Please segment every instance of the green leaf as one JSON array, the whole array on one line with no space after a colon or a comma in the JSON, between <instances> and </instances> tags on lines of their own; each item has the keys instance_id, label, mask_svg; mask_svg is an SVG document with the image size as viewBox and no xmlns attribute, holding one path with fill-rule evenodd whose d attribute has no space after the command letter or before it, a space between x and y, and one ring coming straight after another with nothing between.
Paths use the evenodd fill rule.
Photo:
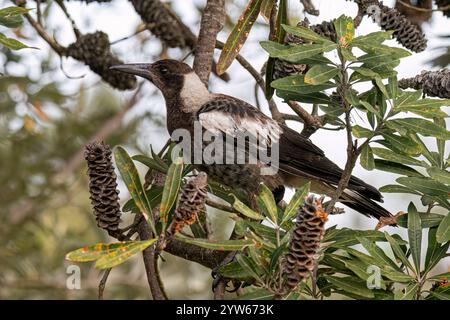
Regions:
<instances>
[{"instance_id":1,"label":"green leaf","mask_svg":"<svg viewBox=\"0 0 450 320\"><path fill-rule=\"evenodd\" d=\"M258 273L256 269L255 263L248 257L242 254L238 254L235 258L236 260L242 267L247 273L251 274L254 279L261 283L263 283L263 282Z\"/></svg>"},{"instance_id":2,"label":"green leaf","mask_svg":"<svg viewBox=\"0 0 450 320\"><path fill-rule=\"evenodd\" d=\"M272 10L276 4L276 0L262 0L260 11L260 14L264 17L266 21L269 21L272 11Z\"/></svg>"},{"instance_id":3,"label":"green leaf","mask_svg":"<svg viewBox=\"0 0 450 320\"><path fill-rule=\"evenodd\" d=\"M386 99L390 98L387 90L380 76L379 76L375 78L375 81L377 86Z\"/></svg>"},{"instance_id":4,"label":"green leaf","mask_svg":"<svg viewBox=\"0 0 450 320\"><path fill-rule=\"evenodd\" d=\"M292 220L295 216L297 213L299 208L304 202L305 198L308 194L310 189L310 182L309 182L297 189L294 195L284 211L284 213L280 226L282 226L288 221Z\"/></svg>"},{"instance_id":5,"label":"green leaf","mask_svg":"<svg viewBox=\"0 0 450 320\"><path fill-rule=\"evenodd\" d=\"M411 202L408 208L408 235L410 248L415 268L416 274L419 275L420 273L421 251L422 235L422 229L420 216L416 208L412 202Z\"/></svg>"},{"instance_id":6,"label":"green leaf","mask_svg":"<svg viewBox=\"0 0 450 320\"><path fill-rule=\"evenodd\" d=\"M326 276L326 278L331 284L339 289L341 289L350 293L353 293L366 298L372 298L375 296L374 295L373 291L369 289L361 282L353 280L353 277L344 277Z\"/></svg>"},{"instance_id":7,"label":"green leaf","mask_svg":"<svg viewBox=\"0 0 450 320\"><path fill-rule=\"evenodd\" d=\"M405 105L407 105L416 101L421 97L423 93L421 89L416 91L401 91L401 92L398 96L395 103L395 108L401 108Z\"/></svg>"},{"instance_id":8,"label":"green leaf","mask_svg":"<svg viewBox=\"0 0 450 320\"><path fill-rule=\"evenodd\" d=\"M0 25L2 25L9 28L17 28L21 26L23 22L23 20L21 16L22 15L30 11L30 9L15 6L12 6L1 9L0 10Z\"/></svg>"},{"instance_id":9,"label":"green leaf","mask_svg":"<svg viewBox=\"0 0 450 320\"><path fill-rule=\"evenodd\" d=\"M450 192L450 187L445 185L441 183L426 177L401 177L396 179L397 182L405 186L418 191L425 194L433 196L446 195Z\"/></svg>"},{"instance_id":10,"label":"green leaf","mask_svg":"<svg viewBox=\"0 0 450 320\"><path fill-rule=\"evenodd\" d=\"M222 251L229 251L242 250L247 247L256 245L256 242L250 239L242 240L216 240L202 239L192 238L178 234L175 236L178 240L204 248Z\"/></svg>"},{"instance_id":11,"label":"green leaf","mask_svg":"<svg viewBox=\"0 0 450 320\"><path fill-rule=\"evenodd\" d=\"M263 184L261 184L260 187L260 193L257 198L258 203L260 207L267 216L273 223L278 224L278 210L272 191Z\"/></svg>"},{"instance_id":12,"label":"green leaf","mask_svg":"<svg viewBox=\"0 0 450 320\"><path fill-rule=\"evenodd\" d=\"M342 47L346 47L348 44L352 42L354 35L355 30L353 20L352 18L344 15L342 15L334 21L335 30L336 30L337 39L339 43Z\"/></svg>"},{"instance_id":13,"label":"green leaf","mask_svg":"<svg viewBox=\"0 0 450 320\"><path fill-rule=\"evenodd\" d=\"M26 48L31 48L17 40L10 38L6 37L4 34L0 33L0 44L4 46L13 50L18 50Z\"/></svg>"},{"instance_id":14,"label":"green leaf","mask_svg":"<svg viewBox=\"0 0 450 320\"><path fill-rule=\"evenodd\" d=\"M428 109L438 109L444 106L449 106L450 104L450 99L419 99L421 100L411 101L407 103L402 103L401 105L397 105L395 109L399 111L410 111Z\"/></svg>"},{"instance_id":15,"label":"green leaf","mask_svg":"<svg viewBox=\"0 0 450 320\"><path fill-rule=\"evenodd\" d=\"M233 207L243 215L252 219L259 220L263 220L266 218L260 214L254 211L247 206L237 198L234 194L230 194L234 199Z\"/></svg>"},{"instance_id":16,"label":"green leaf","mask_svg":"<svg viewBox=\"0 0 450 320\"><path fill-rule=\"evenodd\" d=\"M443 215L432 213L421 213L423 212L419 213L421 221L421 224L422 228L429 228L437 226L440 224L444 217ZM408 215L402 215L397 221L399 226L407 228L408 220Z\"/></svg>"},{"instance_id":17,"label":"green leaf","mask_svg":"<svg viewBox=\"0 0 450 320\"><path fill-rule=\"evenodd\" d=\"M132 157L132 159L141 163L145 165L150 168L162 173L167 173L168 169L168 165L165 163L149 157L148 156L140 155L136 155Z\"/></svg>"},{"instance_id":18,"label":"green leaf","mask_svg":"<svg viewBox=\"0 0 450 320\"><path fill-rule=\"evenodd\" d=\"M262 41L260 43L264 50L268 52L271 57L278 58L285 60L292 63L298 63L304 59L313 57L324 52L330 51L336 48L336 44L332 43L316 44L304 44L300 46L298 45L282 45L278 43L270 41Z\"/></svg>"},{"instance_id":19,"label":"green leaf","mask_svg":"<svg viewBox=\"0 0 450 320\"><path fill-rule=\"evenodd\" d=\"M355 137L360 138L370 138L374 136L374 135L376 133L371 130L366 128L364 128L358 125L356 125L352 127L352 132Z\"/></svg>"},{"instance_id":20,"label":"green leaf","mask_svg":"<svg viewBox=\"0 0 450 320\"><path fill-rule=\"evenodd\" d=\"M152 240L140 241L134 241L126 242L124 246L117 250L108 254L102 256L96 261L95 267L99 269L105 269L114 267L124 262L134 255L144 250L158 240L156 239L150 239Z\"/></svg>"},{"instance_id":21,"label":"green leaf","mask_svg":"<svg viewBox=\"0 0 450 320\"><path fill-rule=\"evenodd\" d=\"M386 232L385 233L386 239L387 239L396 258L400 260L403 264L411 270L413 270L413 266L412 266L403 250L402 250L400 245L395 238L390 235Z\"/></svg>"},{"instance_id":22,"label":"green leaf","mask_svg":"<svg viewBox=\"0 0 450 320\"><path fill-rule=\"evenodd\" d=\"M304 82L308 84L315 85L322 84L326 82L334 77L339 73L339 69L333 66L323 65L314 65L313 67L308 70L304 77Z\"/></svg>"},{"instance_id":23,"label":"green leaf","mask_svg":"<svg viewBox=\"0 0 450 320\"><path fill-rule=\"evenodd\" d=\"M291 26L284 24L282 26L284 30L288 33L303 39L318 43L333 43L328 39L326 38L321 36L310 29L302 26Z\"/></svg>"},{"instance_id":24,"label":"green leaf","mask_svg":"<svg viewBox=\"0 0 450 320\"><path fill-rule=\"evenodd\" d=\"M370 255L378 261L380 265L388 265L395 269L398 269L398 267L384 252L381 248L376 245L376 243L362 237L359 237L358 240L369 253Z\"/></svg>"},{"instance_id":25,"label":"green leaf","mask_svg":"<svg viewBox=\"0 0 450 320\"><path fill-rule=\"evenodd\" d=\"M272 300L274 296L274 294L270 292L263 288L257 288L253 290L238 297L238 300Z\"/></svg>"},{"instance_id":26,"label":"green leaf","mask_svg":"<svg viewBox=\"0 0 450 320\"><path fill-rule=\"evenodd\" d=\"M361 44L362 45L369 44L375 46L380 44L386 40L390 39L392 36L393 31L384 32L386 31L378 31L380 32L375 32L365 35L354 38L352 42L352 45L357 47Z\"/></svg>"},{"instance_id":27,"label":"green leaf","mask_svg":"<svg viewBox=\"0 0 450 320\"><path fill-rule=\"evenodd\" d=\"M277 96L287 101L297 101L305 103L320 104L330 104L330 99L326 94L319 92L312 93L306 94L298 94L297 92L293 91L277 90Z\"/></svg>"},{"instance_id":28,"label":"green leaf","mask_svg":"<svg viewBox=\"0 0 450 320\"><path fill-rule=\"evenodd\" d=\"M370 146L367 144L363 149L361 153L360 159L360 163L363 168L370 171L374 169L375 167L374 159L372 151Z\"/></svg>"},{"instance_id":29,"label":"green leaf","mask_svg":"<svg viewBox=\"0 0 450 320\"><path fill-rule=\"evenodd\" d=\"M414 300L414 299L419 288L419 284L417 283L410 283L405 289L404 288L405 292L399 296L396 300Z\"/></svg>"},{"instance_id":30,"label":"green leaf","mask_svg":"<svg viewBox=\"0 0 450 320\"><path fill-rule=\"evenodd\" d=\"M450 183L450 172L443 170L440 169L436 167L429 167L431 168L427 168L427 171L430 176L435 180L441 183L449 185Z\"/></svg>"},{"instance_id":31,"label":"green leaf","mask_svg":"<svg viewBox=\"0 0 450 320\"><path fill-rule=\"evenodd\" d=\"M380 75L372 70L368 68L360 67L354 67L356 68L351 68L351 69L360 74L370 79L375 79L380 77Z\"/></svg>"},{"instance_id":32,"label":"green leaf","mask_svg":"<svg viewBox=\"0 0 450 320\"><path fill-rule=\"evenodd\" d=\"M426 166L426 163L422 161L414 159L414 158L406 156L404 156L390 150L382 148L372 148L373 153L379 157L392 162L408 165L419 166Z\"/></svg>"},{"instance_id":33,"label":"green leaf","mask_svg":"<svg viewBox=\"0 0 450 320\"><path fill-rule=\"evenodd\" d=\"M237 261L233 261L233 262L227 264L219 268L218 273L223 277L231 279L247 280L252 278L252 274L248 273Z\"/></svg>"},{"instance_id":34,"label":"green leaf","mask_svg":"<svg viewBox=\"0 0 450 320\"><path fill-rule=\"evenodd\" d=\"M423 177L421 176L424 176L414 169L402 164L389 161L380 159L375 159L375 169L380 170L397 174L408 176Z\"/></svg>"},{"instance_id":35,"label":"green leaf","mask_svg":"<svg viewBox=\"0 0 450 320\"><path fill-rule=\"evenodd\" d=\"M250 0L246 8L240 17L238 21L231 32L221 52L217 66L217 72L219 75L224 73L232 63L235 58L239 53L242 47L246 41L250 31L259 14L262 2L262 0Z\"/></svg>"},{"instance_id":36,"label":"green leaf","mask_svg":"<svg viewBox=\"0 0 450 320\"><path fill-rule=\"evenodd\" d=\"M141 213L145 216L148 223L152 231L156 234L156 230L154 224L151 206L148 200L144 189L142 185L139 177L138 172L132 160L128 154L125 149L119 146L115 148L114 153L115 161L122 178L136 205L139 209Z\"/></svg>"},{"instance_id":37,"label":"green leaf","mask_svg":"<svg viewBox=\"0 0 450 320\"><path fill-rule=\"evenodd\" d=\"M443 219L439 225L438 230L437 228L436 236L437 240L439 243L443 243L447 241L450 241L450 213L448 213Z\"/></svg>"},{"instance_id":38,"label":"green leaf","mask_svg":"<svg viewBox=\"0 0 450 320\"><path fill-rule=\"evenodd\" d=\"M393 146L396 150L401 151L401 152L411 156L417 156L421 154L422 150L423 150L421 146L411 139L407 137L397 135L388 133L383 133L383 136L389 144Z\"/></svg>"},{"instance_id":39,"label":"green leaf","mask_svg":"<svg viewBox=\"0 0 450 320\"><path fill-rule=\"evenodd\" d=\"M381 186L383 187L379 188L379 191L385 193L397 193L414 194L419 195L421 194L409 188L400 185L396 185L390 184L389 185Z\"/></svg>"},{"instance_id":40,"label":"green leaf","mask_svg":"<svg viewBox=\"0 0 450 320\"><path fill-rule=\"evenodd\" d=\"M391 120L391 121L403 127L412 131L412 132L416 132L424 136L432 136L441 139L446 140L450 140L450 132L446 130L446 128L439 126L432 122L428 120L417 118L406 118L402 119Z\"/></svg>"},{"instance_id":41,"label":"green leaf","mask_svg":"<svg viewBox=\"0 0 450 320\"><path fill-rule=\"evenodd\" d=\"M176 201L180 187L182 178L183 168L183 163L182 158L176 158L170 166L167 173L164 186L160 208L160 218L165 224L168 219L168 215Z\"/></svg>"},{"instance_id":42,"label":"green leaf","mask_svg":"<svg viewBox=\"0 0 450 320\"><path fill-rule=\"evenodd\" d=\"M428 245L426 254L425 267L424 275L428 274L445 256L450 245L450 241L441 246L437 240L437 229L438 228L434 227L429 229L428 236Z\"/></svg>"},{"instance_id":43,"label":"green leaf","mask_svg":"<svg viewBox=\"0 0 450 320\"><path fill-rule=\"evenodd\" d=\"M381 118L381 116L378 110L368 102L363 100L361 100L360 103L366 110L376 115L380 118Z\"/></svg>"},{"instance_id":44,"label":"green leaf","mask_svg":"<svg viewBox=\"0 0 450 320\"><path fill-rule=\"evenodd\" d=\"M394 77L390 77L388 81L388 86L389 98L394 100L394 104L395 106L395 102L398 95L398 81L396 76L392 76Z\"/></svg>"},{"instance_id":45,"label":"green leaf","mask_svg":"<svg viewBox=\"0 0 450 320\"><path fill-rule=\"evenodd\" d=\"M272 85L275 89L279 89L285 91L290 91L296 94L307 94L322 91L331 88L335 87L335 84L329 82L321 84L315 85L308 84L304 82L305 75L293 75L295 76L290 76L280 79L273 81Z\"/></svg>"},{"instance_id":46,"label":"green leaf","mask_svg":"<svg viewBox=\"0 0 450 320\"><path fill-rule=\"evenodd\" d=\"M75 250L66 255L66 260L77 262L83 262L96 261L97 259L96 267L101 269L113 267L125 261L133 255L143 250L154 243L157 239L150 239L152 240L140 241L133 241L119 242L107 244L100 243Z\"/></svg>"}]
</instances>

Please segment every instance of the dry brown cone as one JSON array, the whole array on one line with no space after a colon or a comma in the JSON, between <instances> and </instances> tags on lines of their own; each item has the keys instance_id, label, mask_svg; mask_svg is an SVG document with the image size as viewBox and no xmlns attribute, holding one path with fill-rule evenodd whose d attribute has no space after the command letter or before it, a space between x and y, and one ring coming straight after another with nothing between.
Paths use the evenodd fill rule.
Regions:
<instances>
[{"instance_id":1,"label":"dry brown cone","mask_svg":"<svg viewBox=\"0 0 450 320\"><path fill-rule=\"evenodd\" d=\"M320 24L314 25L310 27L311 30L320 35L334 42L336 42L336 38L337 38L335 27L333 21L324 21Z\"/></svg>"},{"instance_id":2,"label":"dry brown cone","mask_svg":"<svg viewBox=\"0 0 450 320\"><path fill-rule=\"evenodd\" d=\"M195 222L200 211L204 210L205 202L207 195L207 174L201 171L198 175L191 179L181 188L177 204L177 207L174 213L172 221L168 228L167 227L166 237L172 236L183 229L185 225L190 225Z\"/></svg>"},{"instance_id":3,"label":"dry brown cone","mask_svg":"<svg viewBox=\"0 0 450 320\"><path fill-rule=\"evenodd\" d=\"M136 83L136 78L133 76L109 69L111 66L124 63L111 53L109 39L107 34L98 30L97 32L84 35L78 38L76 42L68 46L67 51L67 55L83 62L90 67L90 69L102 77L102 79L113 87L122 90L131 89L135 87Z\"/></svg>"},{"instance_id":4,"label":"dry brown cone","mask_svg":"<svg viewBox=\"0 0 450 320\"><path fill-rule=\"evenodd\" d=\"M396 1L395 8L401 13L407 17L413 24L420 25L430 19L432 15L432 11L424 11L415 9L405 5L402 3L405 3L421 9L432 9L432 0L420 0L416 1L406 0Z\"/></svg>"},{"instance_id":5,"label":"dry brown cone","mask_svg":"<svg viewBox=\"0 0 450 320\"><path fill-rule=\"evenodd\" d=\"M116 236L119 232L119 226L121 214L117 186L117 177L115 173L111 158L111 150L109 146L102 142L94 142L87 145L85 151L85 158L87 162L88 168L90 198L97 224L101 228L105 230L112 236Z\"/></svg>"},{"instance_id":6,"label":"dry brown cone","mask_svg":"<svg viewBox=\"0 0 450 320\"><path fill-rule=\"evenodd\" d=\"M296 224L289 246L288 252L285 257L284 263L283 274L285 280L281 289L281 295L287 294L296 288L301 281L309 277L315 266L317 252L324 235L324 225L327 220L328 215L323 208L322 204L323 198L317 199L311 194L306 200L304 205L299 210L296 219Z\"/></svg>"},{"instance_id":7,"label":"dry brown cone","mask_svg":"<svg viewBox=\"0 0 450 320\"><path fill-rule=\"evenodd\" d=\"M418 75L412 78L402 79L399 82L399 87L403 89L412 88L417 90L422 89L425 94L429 96L444 98L450 99L450 70L446 68L438 71L423 71Z\"/></svg>"},{"instance_id":8,"label":"dry brown cone","mask_svg":"<svg viewBox=\"0 0 450 320\"><path fill-rule=\"evenodd\" d=\"M182 48L186 46L184 35L178 22L170 13L168 8L165 4L158 0L130 0L139 16L140 15L142 20L147 24L149 30L169 47L178 47Z\"/></svg>"},{"instance_id":9,"label":"dry brown cone","mask_svg":"<svg viewBox=\"0 0 450 320\"><path fill-rule=\"evenodd\" d=\"M279 59L275 59L274 66L273 76L273 80L275 80L294 75L305 74L308 68L306 64L296 64L286 61ZM289 45L289 44L296 45L300 45L305 43L305 41L299 37L288 33L285 34L284 44ZM297 26L308 27L309 23L306 18L305 20L298 23Z\"/></svg>"}]
</instances>

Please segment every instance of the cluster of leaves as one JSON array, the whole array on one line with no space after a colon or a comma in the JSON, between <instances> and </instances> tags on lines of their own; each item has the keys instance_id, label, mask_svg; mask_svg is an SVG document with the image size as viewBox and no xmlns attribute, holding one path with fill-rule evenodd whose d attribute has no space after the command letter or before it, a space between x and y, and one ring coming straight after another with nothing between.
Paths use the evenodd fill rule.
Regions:
<instances>
[{"instance_id":1,"label":"cluster of leaves","mask_svg":"<svg viewBox=\"0 0 450 320\"><path fill-rule=\"evenodd\" d=\"M0 25L9 28L18 28L22 25L23 21L22 15L28 13L29 9L24 8L20 7L13 6L0 9ZM4 46L13 50L17 50L21 49L28 48L28 46L17 40L6 36L6 35L0 32L0 44Z\"/></svg>"}]
</instances>

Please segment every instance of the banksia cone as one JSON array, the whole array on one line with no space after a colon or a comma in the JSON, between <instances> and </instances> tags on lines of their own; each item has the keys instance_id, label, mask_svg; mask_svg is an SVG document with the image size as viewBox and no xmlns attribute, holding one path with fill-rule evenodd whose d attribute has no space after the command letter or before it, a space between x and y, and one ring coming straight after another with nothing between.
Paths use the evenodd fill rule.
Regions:
<instances>
[{"instance_id":1,"label":"banksia cone","mask_svg":"<svg viewBox=\"0 0 450 320\"><path fill-rule=\"evenodd\" d=\"M103 229L108 231L109 235L116 235L119 230L120 217L121 215L116 179L117 179L111 159L111 150L107 144L95 142L87 145L85 152L85 157L88 166L89 186L91 202L98 226Z\"/></svg>"},{"instance_id":2,"label":"banksia cone","mask_svg":"<svg viewBox=\"0 0 450 320\"><path fill-rule=\"evenodd\" d=\"M399 87L403 89L412 88L417 90L422 89L425 94L431 96L443 98L450 98L450 69L443 69L438 71L423 71L418 75L412 78L403 79L399 81Z\"/></svg>"},{"instance_id":3,"label":"banksia cone","mask_svg":"<svg viewBox=\"0 0 450 320\"><path fill-rule=\"evenodd\" d=\"M122 64L123 62L111 53L108 35L98 30L97 32L81 36L76 42L68 46L67 51L67 55L83 62L90 67L90 69L102 77L102 79L114 87L121 90L132 89L136 83L136 78L133 76L109 69L112 65Z\"/></svg>"},{"instance_id":4,"label":"banksia cone","mask_svg":"<svg viewBox=\"0 0 450 320\"><path fill-rule=\"evenodd\" d=\"M148 25L149 30L169 47L185 47L186 43L178 21L171 15L166 5L158 0L130 0L139 16L140 15L142 20Z\"/></svg>"},{"instance_id":5,"label":"banksia cone","mask_svg":"<svg viewBox=\"0 0 450 320\"><path fill-rule=\"evenodd\" d=\"M324 21L320 24L314 25L310 27L310 29L323 37L327 38L332 41L335 42L337 37L335 27L333 22L325 21Z\"/></svg>"},{"instance_id":6,"label":"banksia cone","mask_svg":"<svg viewBox=\"0 0 450 320\"><path fill-rule=\"evenodd\" d=\"M420 26L423 22L428 21L431 17L433 12L431 11L432 7L432 0L419 0L415 1L409 0L405 0L399 1L397 0L395 4L395 8L404 15L413 23ZM428 9L423 11L419 9ZM414 8L410 7L412 5Z\"/></svg>"},{"instance_id":7,"label":"banksia cone","mask_svg":"<svg viewBox=\"0 0 450 320\"><path fill-rule=\"evenodd\" d=\"M450 0L435 0L436 5L440 8L446 7L450 5ZM448 17L450 17L450 8L444 11L443 10L443 14Z\"/></svg>"},{"instance_id":8,"label":"banksia cone","mask_svg":"<svg viewBox=\"0 0 450 320\"><path fill-rule=\"evenodd\" d=\"M282 290L282 294L286 294L293 290L303 279L307 278L314 269L317 252L324 234L324 224L327 219L328 215L324 210L322 206L323 198L317 199L312 195L307 198L305 203L299 210L296 219L296 224L289 246L289 251L285 257L283 274L285 275L285 281Z\"/></svg>"},{"instance_id":9,"label":"banksia cone","mask_svg":"<svg viewBox=\"0 0 450 320\"><path fill-rule=\"evenodd\" d=\"M173 219L167 230L167 235L170 236L182 230L185 225L191 225L196 221L198 213L202 210L204 210L205 201L207 194L207 174L201 171L197 176L188 181L181 189L178 201L177 207L174 213Z\"/></svg>"},{"instance_id":10,"label":"banksia cone","mask_svg":"<svg viewBox=\"0 0 450 320\"><path fill-rule=\"evenodd\" d=\"M275 80L289 76L302 74L306 73L307 69L307 65L303 64L296 64L285 61L280 59L276 59L274 63L273 80ZM284 44L289 45L301 45L305 43L303 39L294 35L287 33L284 40ZM299 26L308 27L308 22L305 18L305 21L302 21L297 24Z\"/></svg>"},{"instance_id":11,"label":"banksia cone","mask_svg":"<svg viewBox=\"0 0 450 320\"><path fill-rule=\"evenodd\" d=\"M424 35L419 26L413 24L403 15L398 11L396 9L385 6L381 3L375 6L370 6L374 4L370 1L367 1L365 6L366 14L373 17L373 20L380 24L381 28L387 31L394 31L393 35L401 45L408 49L415 52L420 52L426 49L427 45L427 40Z\"/></svg>"}]
</instances>

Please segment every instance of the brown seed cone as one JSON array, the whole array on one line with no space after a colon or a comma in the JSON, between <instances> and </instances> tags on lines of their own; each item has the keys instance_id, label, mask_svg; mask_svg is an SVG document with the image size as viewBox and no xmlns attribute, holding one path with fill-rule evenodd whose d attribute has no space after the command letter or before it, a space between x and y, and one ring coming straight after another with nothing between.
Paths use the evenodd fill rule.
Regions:
<instances>
[{"instance_id":1,"label":"brown seed cone","mask_svg":"<svg viewBox=\"0 0 450 320\"><path fill-rule=\"evenodd\" d=\"M109 69L112 65L122 64L123 62L111 53L109 39L107 34L98 30L97 32L81 36L76 42L68 46L67 51L67 55L83 62L90 67L90 69L102 77L103 80L116 88L122 90L131 89L135 87L136 83L136 78L133 76Z\"/></svg>"},{"instance_id":2,"label":"brown seed cone","mask_svg":"<svg viewBox=\"0 0 450 320\"><path fill-rule=\"evenodd\" d=\"M317 199L312 195L306 199L305 203L299 210L296 219L296 224L289 246L289 251L285 256L283 273L285 280L282 290L283 295L293 290L303 279L307 278L314 269L317 252L324 234L324 225L328 215L324 210L322 206L323 198Z\"/></svg>"},{"instance_id":3,"label":"brown seed cone","mask_svg":"<svg viewBox=\"0 0 450 320\"><path fill-rule=\"evenodd\" d=\"M394 31L393 36L401 44L408 49L415 52L420 52L426 49L427 45L427 40L420 27L412 23L407 18L394 8L390 8L377 1L378 3L370 1L362 1L367 14L373 18L376 22L380 24L381 28L387 31Z\"/></svg>"},{"instance_id":4,"label":"brown seed cone","mask_svg":"<svg viewBox=\"0 0 450 320\"><path fill-rule=\"evenodd\" d=\"M428 9L428 10L432 8L432 0L420 0L416 1L408 0L404 0L400 1L396 1L395 6L397 10L408 18L413 24L420 25L424 22L429 20L431 18L433 11L423 11L412 8L403 4L402 2L411 5L415 7L424 9Z\"/></svg>"},{"instance_id":5,"label":"brown seed cone","mask_svg":"<svg viewBox=\"0 0 450 320\"><path fill-rule=\"evenodd\" d=\"M274 66L273 76L273 80L275 80L289 76L303 74L307 73L308 66L304 64L296 64L286 61L279 59L275 59ZM285 34L284 44L289 45L289 44L296 45L300 45L305 43L305 41L299 37L288 33ZM296 25L299 26L308 27L309 23L307 19L303 20L305 21L301 21Z\"/></svg>"},{"instance_id":6,"label":"brown seed cone","mask_svg":"<svg viewBox=\"0 0 450 320\"><path fill-rule=\"evenodd\" d=\"M320 24L314 25L310 27L312 31L313 31L322 36L327 38L332 41L335 42L337 37L335 27L333 21L324 21Z\"/></svg>"},{"instance_id":7,"label":"brown seed cone","mask_svg":"<svg viewBox=\"0 0 450 320\"><path fill-rule=\"evenodd\" d=\"M450 98L450 70L446 68L438 71L423 71L418 75L412 78L402 79L399 82L399 87L403 89L412 88L417 90L422 89L425 94L429 96L444 98Z\"/></svg>"},{"instance_id":8,"label":"brown seed cone","mask_svg":"<svg viewBox=\"0 0 450 320\"><path fill-rule=\"evenodd\" d=\"M450 0L435 0L435 4L439 7L441 8L450 5ZM443 14L448 17L450 17L450 9L446 9L448 10L443 11Z\"/></svg>"},{"instance_id":9,"label":"brown seed cone","mask_svg":"<svg viewBox=\"0 0 450 320\"><path fill-rule=\"evenodd\" d=\"M181 189L176 209L171 223L167 230L167 236L171 236L182 230L184 226L193 224L196 220L199 212L204 209L205 202L207 194L207 174L201 171L197 176L189 180Z\"/></svg>"},{"instance_id":10,"label":"brown seed cone","mask_svg":"<svg viewBox=\"0 0 450 320\"><path fill-rule=\"evenodd\" d=\"M117 185L117 177L115 173L111 158L111 150L109 146L102 142L94 142L87 145L85 151L85 157L88 166L89 186L91 202L96 219L98 227L108 231L109 235L115 235L119 230L120 217L121 215Z\"/></svg>"},{"instance_id":11,"label":"brown seed cone","mask_svg":"<svg viewBox=\"0 0 450 320\"><path fill-rule=\"evenodd\" d=\"M130 0L139 16L140 15L142 20L148 25L149 30L169 47L180 47L182 48L186 46L185 39L179 24L175 18L170 13L166 5L158 0Z\"/></svg>"}]
</instances>

